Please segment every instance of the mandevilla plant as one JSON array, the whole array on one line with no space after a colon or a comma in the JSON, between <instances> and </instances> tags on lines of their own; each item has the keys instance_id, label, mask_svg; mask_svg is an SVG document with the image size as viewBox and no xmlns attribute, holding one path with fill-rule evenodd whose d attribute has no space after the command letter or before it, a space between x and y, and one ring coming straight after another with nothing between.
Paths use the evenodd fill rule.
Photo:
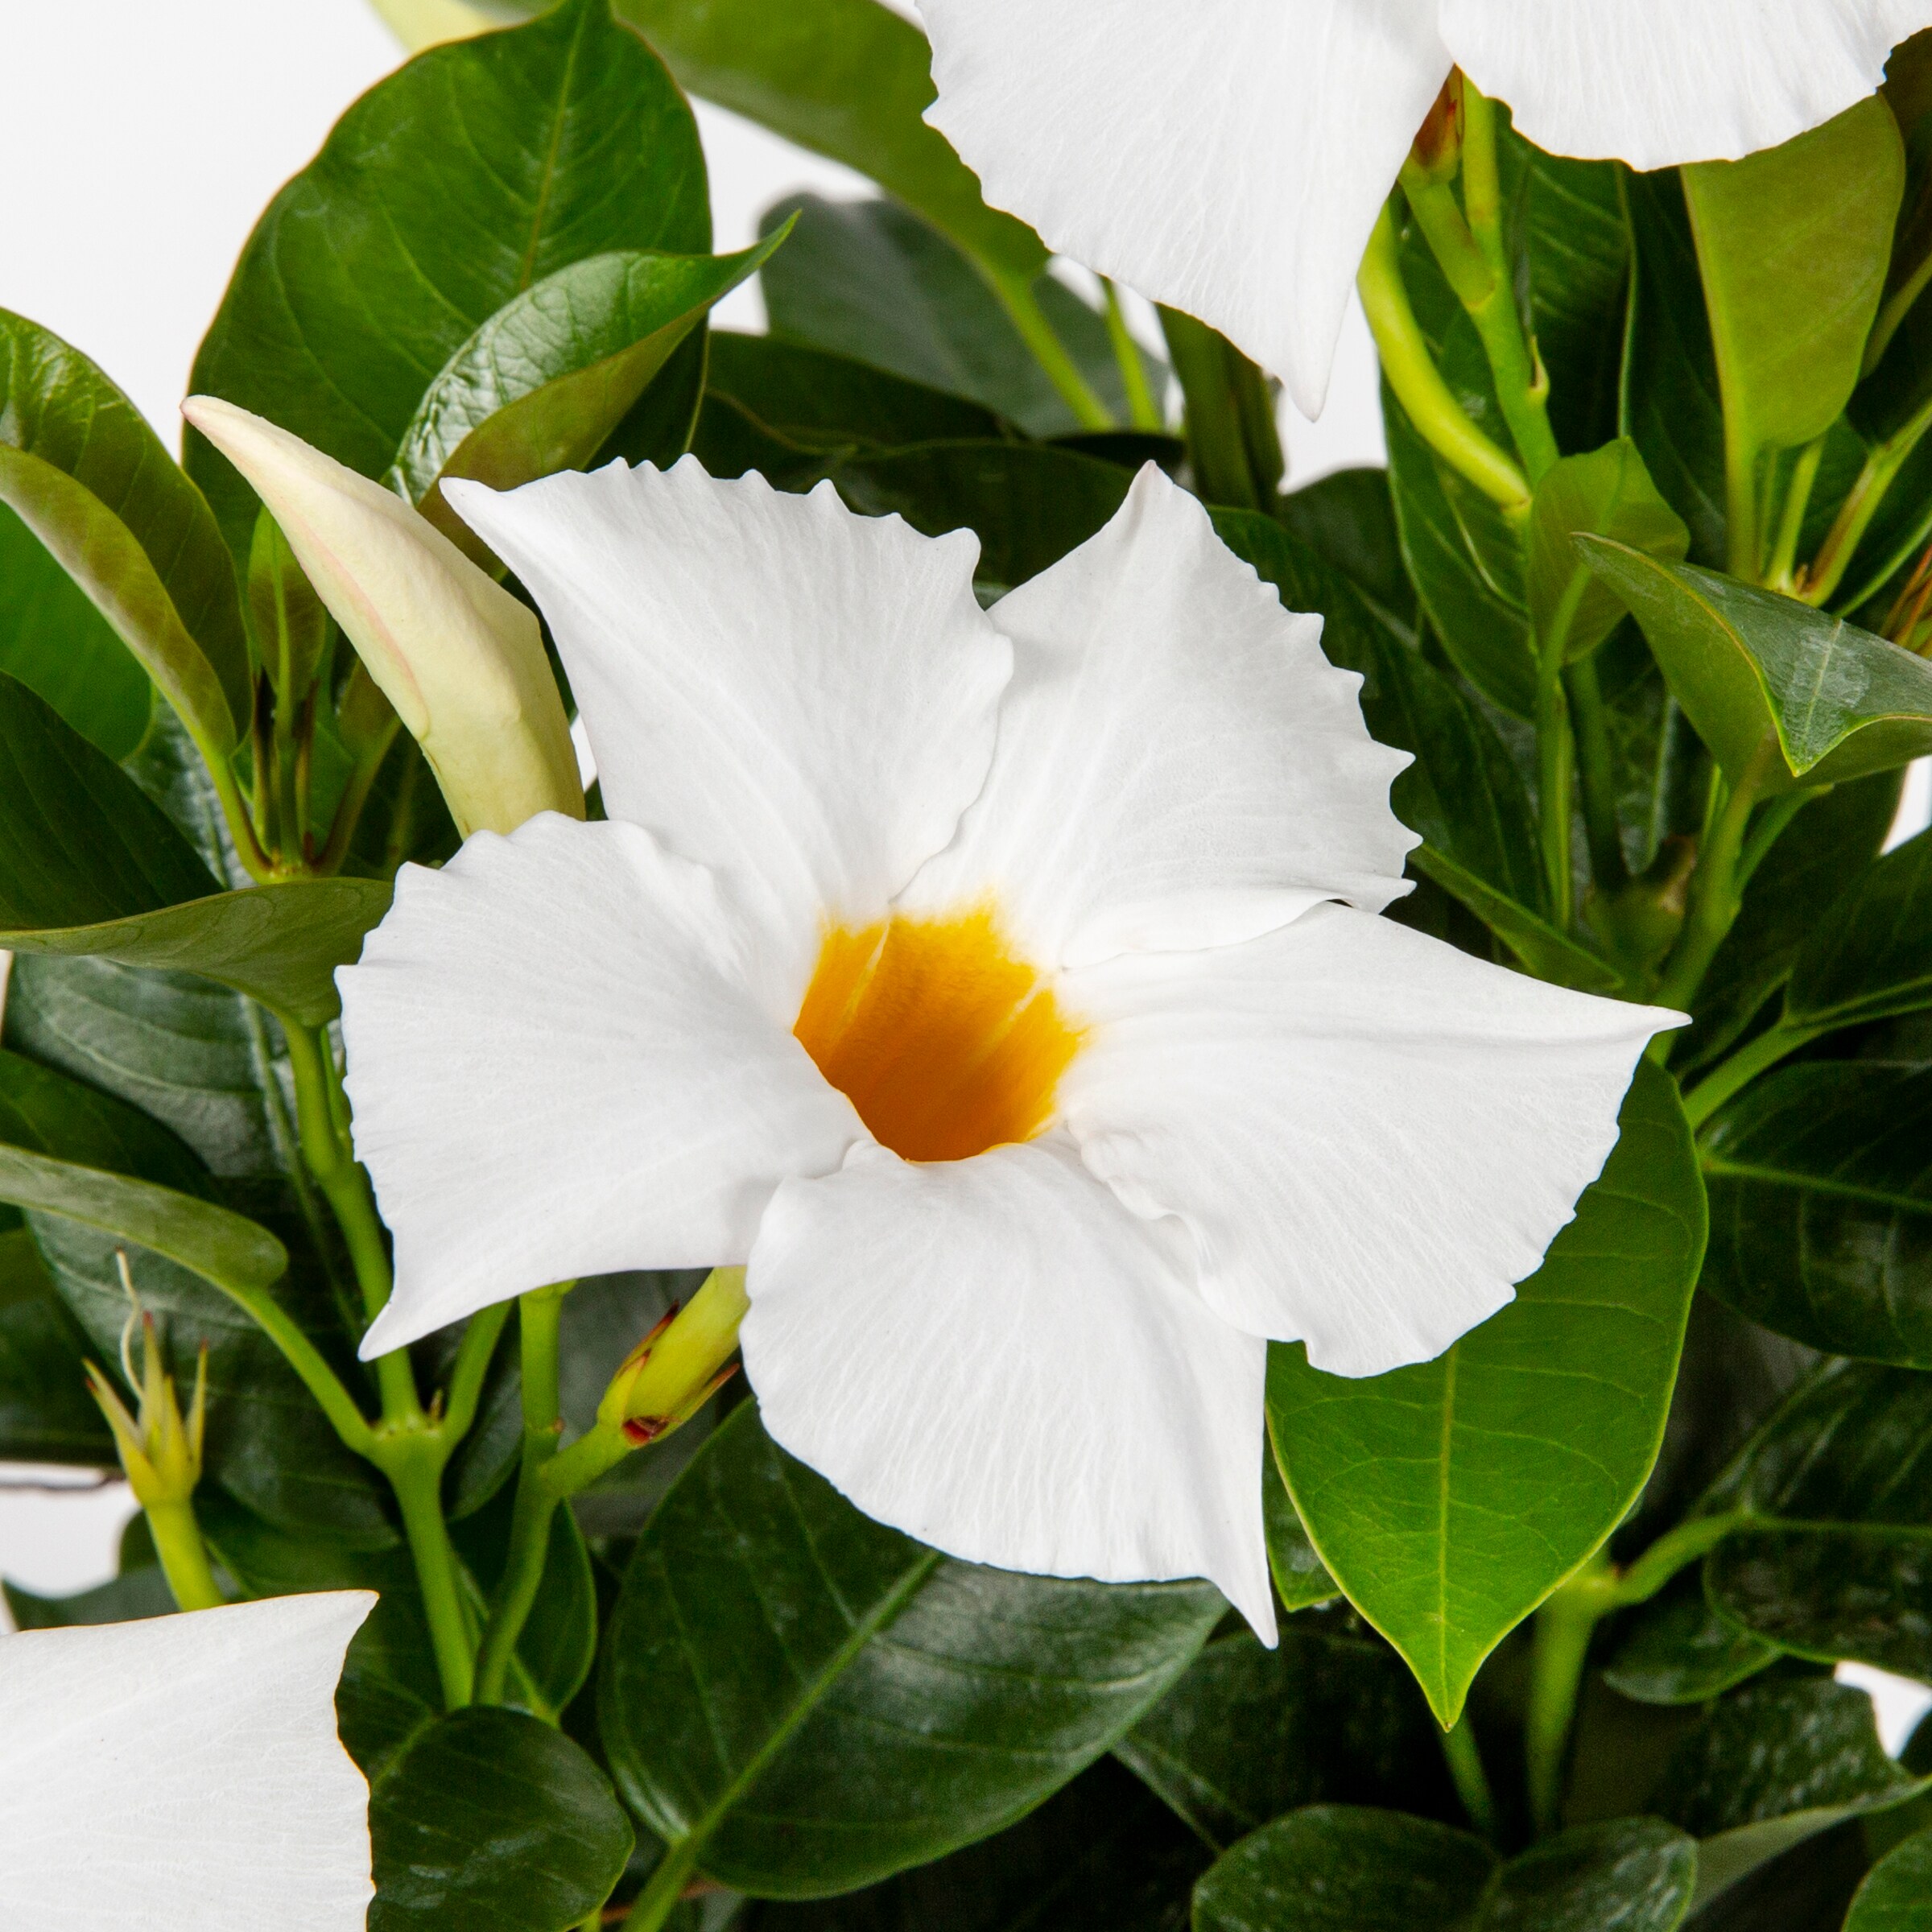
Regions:
<instances>
[{"instance_id":1,"label":"mandevilla plant","mask_svg":"<svg viewBox=\"0 0 1932 1932\"><path fill-rule=\"evenodd\" d=\"M1501 0L1199 6L926 0L932 39L874 0L382 1L424 50L355 105L250 236L196 366L181 465L82 350L0 313L0 944L14 955L0 1057L0 1455L124 1470L140 1505L114 1582L59 1601L7 1589L19 1636L0 1639L1 1915L10 1925L489 1932L1932 1932L1932 1730L1889 1757L1843 1660L1932 1679L1932 831L1886 850L1905 766L1932 744L1932 35L1904 0L1550 9ZM774 208L753 249L716 255L691 90L871 175L881 199ZM1283 493L1274 379L1318 407L1352 279L1380 352L1389 463ZM1132 333L1117 290L1048 274L1049 244L1162 303L1163 362ZM770 332L713 328L714 304L756 275Z\"/></svg>"}]
</instances>

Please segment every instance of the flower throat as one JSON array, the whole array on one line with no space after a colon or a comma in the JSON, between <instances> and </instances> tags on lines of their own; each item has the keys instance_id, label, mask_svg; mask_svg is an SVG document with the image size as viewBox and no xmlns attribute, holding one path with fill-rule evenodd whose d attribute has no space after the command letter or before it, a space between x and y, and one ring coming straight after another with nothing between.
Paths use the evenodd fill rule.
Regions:
<instances>
[{"instance_id":1,"label":"flower throat","mask_svg":"<svg viewBox=\"0 0 1932 1932\"><path fill-rule=\"evenodd\" d=\"M989 910L943 920L894 919L861 929L829 928L793 1031L828 1080L847 1096L876 1140L909 1161L935 1162L965 1158L1039 1133L1051 1117L1057 1082L1080 1047L1081 1035L1061 1014L1053 992L1031 967L1009 952Z\"/></svg>"}]
</instances>

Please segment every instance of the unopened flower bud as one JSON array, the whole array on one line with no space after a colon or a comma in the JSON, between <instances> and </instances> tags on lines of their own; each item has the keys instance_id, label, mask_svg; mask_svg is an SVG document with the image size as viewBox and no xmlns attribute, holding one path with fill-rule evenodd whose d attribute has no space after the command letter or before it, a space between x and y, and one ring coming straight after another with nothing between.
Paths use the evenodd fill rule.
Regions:
<instances>
[{"instance_id":1,"label":"unopened flower bud","mask_svg":"<svg viewBox=\"0 0 1932 1932\"><path fill-rule=\"evenodd\" d=\"M91 1362L85 1365L90 1389L109 1427L133 1494L143 1508L187 1502L193 1493L201 1473L205 1415L208 1348L204 1343L199 1352L195 1385L188 1415L184 1419L172 1377L167 1373L152 1315L136 1311L142 1340L143 1363L138 1379L128 1361L129 1380L138 1387L137 1414L132 1417L101 1372Z\"/></svg>"},{"instance_id":2,"label":"unopened flower bud","mask_svg":"<svg viewBox=\"0 0 1932 1932\"><path fill-rule=\"evenodd\" d=\"M538 619L402 499L263 419L217 398L192 397L183 405L184 416L242 473L269 509L307 577L424 753L461 832L510 831L542 810L583 818L583 790L566 716L545 653Z\"/></svg>"},{"instance_id":3,"label":"unopened flower bud","mask_svg":"<svg viewBox=\"0 0 1932 1932\"><path fill-rule=\"evenodd\" d=\"M672 1307L620 1366L599 1406L599 1422L619 1429L634 1447L656 1441L689 1419L732 1374L740 1324L748 1307L743 1267L714 1269L686 1308Z\"/></svg>"},{"instance_id":4,"label":"unopened flower bud","mask_svg":"<svg viewBox=\"0 0 1932 1932\"><path fill-rule=\"evenodd\" d=\"M1454 180L1459 165L1463 133L1463 77L1459 68L1452 68L1413 143L1412 162L1430 183L1444 184Z\"/></svg>"}]
</instances>

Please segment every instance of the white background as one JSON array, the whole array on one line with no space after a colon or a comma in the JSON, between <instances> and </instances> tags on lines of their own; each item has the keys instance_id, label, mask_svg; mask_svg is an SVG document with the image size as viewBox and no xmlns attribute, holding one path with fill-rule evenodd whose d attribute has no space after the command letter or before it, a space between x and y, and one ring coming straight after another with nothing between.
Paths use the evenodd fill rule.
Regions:
<instances>
[{"instance_id":1,"label":"white background","mask_svg":"<svg viewBox=\"0 0 1932 1932\"><path fill-rule=\"evenodd\" d=\"M28 316L81 347L128 393L173 447L191 360L254 220L281 183L307 162L345 106L398 62L398 48L364 0L62 0L59 6L12 10L8 23L9 98L0 129L0 304ZM71 1473L0 1467L0 1575L42 1592L70 1591L112 1574L115 1541L131 1507L122 1484L64 1493L12 1485L72 1483ZM798 188L839 196L868 192L858 177L700 103L720 251L753 241L759 211ZM1358 310L1350 316L1325 417L1315 426L1283 407L1290 481L1299 483L1347 464L1380 461L1382 448L1372 349ZM726 326L762 325L756 288L737 291L719 314ZM1880 1700L1894 1742L1909 1715L1903 1696ZM1152 341L1151 316L1137 317Z\"/></svg>"}]
</instances>

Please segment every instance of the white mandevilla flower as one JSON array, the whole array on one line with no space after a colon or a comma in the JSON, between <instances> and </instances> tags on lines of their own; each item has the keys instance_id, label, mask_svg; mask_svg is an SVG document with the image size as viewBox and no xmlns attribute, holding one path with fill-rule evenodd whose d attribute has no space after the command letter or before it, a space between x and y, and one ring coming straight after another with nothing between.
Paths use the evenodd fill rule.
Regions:
<instances>
[{"instance_id":1,"label":"white mandevilla flower","mask_svg":"<svg viewBox=\"0 0 1932 1932\"><path fill-rule=\"evenodd\" d=\"M980 176L989 202L1030 221L1052 247L1214 325L1283 380L1306 415L1319 413L1350 288L1377 216L1452 64L1513 109L1517 128L1548 151L1649 167L1739 157L1818 126L1874 89L1891 47L1932 21L1928 0L919 0L933 47L937 99L927 114Z\"/></svg>"},{"instance_id":2,"label":"white mandevilla flower","mask_svg":"<svg viewBox=\"0 0 1932 1932\"><path fill-rule=\"evenodd\" d=\"M1119 1579L1207 1575L1272 1637L1260 1492L1265 1338L1303 1339L1316 1365L1355 1376L1431 1356L1511 1298L1614 1144L1619 1101L1644 1042L1676 1017L1542 985L1381 919L1414 840L1389 810L1387 785L1407 760L1367 736L1353 675L1326 663L1318 617L1294 615L1218 541L1201 506L1150 466L1097 536L984 614L972 592L977 542L852 514L826 485L805 497L711 478L689 458L674 469L559 475L502 496L464 483L450 497L545 609L588 726L610 822L539 815L507 837L479 834L440 873L405 867L392 911L341 980L357 1141L397 1241L398 1290L363 1348L374 1356L540 1282L622 1268L749 1264L744 1360L770 1434L874 1517L959 1557L1034 1572Z\"/></svg>"},{"instance_id":3,"label":"white mandevilla flower","mask_svg":"<svg viewBox=\"0 0 1932 1932\"><path fill-rule=\"evenodd\" d=\"M158 1932L359 1932L372 1893L366 1783L338 1740L333 1698L347 1644L377 1600L364 1591L279 1598L120 1624L64 1628L0 1636L0 1810L6 1852L0 1860L0 1924L41 1932L92 1932L112 1925Z\"/></svg>"}]
</instances>

